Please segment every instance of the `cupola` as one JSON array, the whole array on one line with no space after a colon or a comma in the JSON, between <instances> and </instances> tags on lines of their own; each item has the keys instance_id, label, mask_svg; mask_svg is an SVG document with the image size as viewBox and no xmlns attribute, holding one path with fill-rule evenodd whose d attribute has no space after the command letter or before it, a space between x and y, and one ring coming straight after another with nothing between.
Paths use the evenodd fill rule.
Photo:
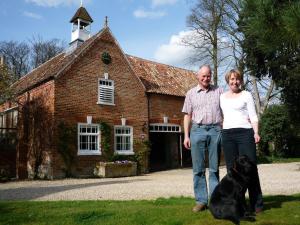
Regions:
<instances>
[{"instance_id":1,"label":"cupola","mask_svg":"<svg viewBox=\"0 0 300 225\"><path fill-rule=\"evenodd\" d=\"M80 7L70 21L72 25L71 41L69 45L70 45L71 50L76 48L85 41L91 37L91 24L93 20L87 11L82 5L82 1Z\"/></svg>"}]
</instances>

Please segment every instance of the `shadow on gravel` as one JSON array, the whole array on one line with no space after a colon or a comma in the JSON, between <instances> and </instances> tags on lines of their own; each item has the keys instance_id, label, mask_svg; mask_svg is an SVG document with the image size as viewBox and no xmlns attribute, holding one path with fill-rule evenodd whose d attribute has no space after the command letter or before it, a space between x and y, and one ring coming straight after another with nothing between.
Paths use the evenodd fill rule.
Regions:
<instances>
[{"instance_id":1,"label":"shadow on gravel","mask_svg":"<svg viewBox=\"0 0 300 225\"><path fill-rule=\"evenodd\" d=\"M0 200L33 200L38 198L56 193L62 192L75 189L79 189L91 187L101 186L106 185L121 184L139 182L144 181L148 181L145 179L137 179L133 180L125 180L109 181L105 181L93 183L78 184L70 185L66 184L66 185L59 186L39 187L41 186L33 187L24 187L12 188L4 190L0 190Z\"/></svg>"},{"instance_id":2,"label":"shadow on gravel","mask_svg":"<svg viewBox=\"0 0 300 225\"><path fill-rule=\"evenodd\" d=\"M298 201L300 206L300 195L292 196L278 195L274 195L276 196L268 196L264 197L264 211L270 210L274 208L282 208L282 204L287 202Z\"/></svg>"}]
</instances>

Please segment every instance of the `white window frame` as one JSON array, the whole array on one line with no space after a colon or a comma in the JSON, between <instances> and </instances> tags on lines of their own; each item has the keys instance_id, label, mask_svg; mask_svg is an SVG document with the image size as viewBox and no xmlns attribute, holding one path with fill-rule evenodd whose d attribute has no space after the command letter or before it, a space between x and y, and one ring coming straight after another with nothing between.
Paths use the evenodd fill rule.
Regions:
<instances>
[{"instance_id":1,"label":"white window frame","mask_svg":"<svg viewBox=\"0 0 300 225\"><path fill-rule=\"evenodd\" d=\"M134 155L133 146L133 127L131 126L125 126L118 125L114 126L114 150L116 154L121 155ZM128 137L129 135L130 139L130 149L128 150L117 150L117 137L126 137L126 136ZM130 131L130 134L117 134L116 131L117 129L121 129L123 128L128 129L129 127ZM124 144L123 142L122 144Z\"/></svg>"},{"instance_id":2,"label":"white window frame","mask_svg":"<svg viewBox=\"0 0 300 225\"><path fill-rule=\"evenodd\" d=\"M181 126L176 124L171 124L157 123L153 123L149 125L149 132L161 132L165 133L163 132L174 133L181 133Z\"/></svg>"},{"instance_id":3,"label":"white window frame","mask_svg":"<svg viewBox=\"0 0 300 225\"><path fill-rule=\"evenodd\" d=\"M0 128L3 128L4 126L4 121L3 123L4 119L4 114L1 114L0 112Z\"/></svg>"},{"instance_id":4,"label":"white window frame","mask_svg":"<svg viewBox=\"0 0 300 225\"><path fill-rule=\"evenodd\" d=\"M13 128L17 128L18 116L18 112L19 111L16 110L12 111L12 126Z\"/></svg>"},{"instance_id":5,"label":"white window frame","mask_svg":"<svg viewBox=\"0 0 300 225\"><path fill-rule=\"evenodd\" d=\"M77 130L78 136L78 155L101 155L101 150L100 146L101 140L101 136L100 125L98 124L92 124L82 123L78 123L78 132ZM97 144L97 150L81 149L80 148L80 136L96 136L98 137ZM86 132L82 133L80 132L80 128L82 127L85 126L86 128L91 127L89 128L96 127L97 129L97 133L90 133ZM90 143L90 141L88 141L88 146Z\"/></svg>"},{"instance_id":6,"label":"white window frame","mask_svg":"<svg viewBox=\"0 0 300 225\"><path fill-rule=\"evenodd\" d=\"M98 81L98 100L97 104L110 105L115 105L114 100L114 81L109 79L101 78L99 78ZM111 85L108 85L100 84L101 81L111 83ZM111 101L104 100L108 98L107 97L111 98Z\"/></svg>"}]
</instances>

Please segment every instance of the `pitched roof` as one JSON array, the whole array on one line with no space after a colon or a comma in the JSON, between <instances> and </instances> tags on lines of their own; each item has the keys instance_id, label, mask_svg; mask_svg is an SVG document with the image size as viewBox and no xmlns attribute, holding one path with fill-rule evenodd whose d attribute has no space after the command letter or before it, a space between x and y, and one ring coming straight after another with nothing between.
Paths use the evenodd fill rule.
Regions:
<instances>
[{"instance_id":1,"label":"pitched roof","mask_svg":"<svg viewBox=\"0 0 300 225\"><path fill-rule=\"evenodd\" d=\"M124 54L128 61L134 73L142 83L146 91L145 92L171 95L184 97L186 93L189 89L197 84L195 73L191 71L167 65ZM12 85L16 92L20 94L48 80L56 78L65 72L70 68L75 61L80 59L80 58L87 50L93 46L102 35L106 31L110 32L109 28L104 28L81 45L73 52L69 54L61 53L51 59L30 72Z\"/></svg>"},{"instance_id":2,"label":"pitched roof","mask_svg":"<svg viewBox=\"0 0 300 225\"><path fill-rule=\"evenodd\" d=\"M89 22L93 22L93 20L87 11L82 5L76 12L70 21L70 23L73 23L75 21L79 18Z\"/></svg>"},{"instance_id":3,"label":"pitched roof","mask_svg":"<svg viewBox=\"0 0 300 225\"><path fill-rule=\"evenodd\" d=\"M197 85L197 80L195 74L195 72L188 70L168 65L155 62L132 56L127 55L127 57L132 66L135 73L140 79L144 85L147 92L151 93L155 93L171 95L184 97L187 91L192 87Z\"/></svg>"},{"instance_id":4,"label":"pitched roof","mask_svg":"<svg viewBox=\"0 0 300 225\"><path fill-rule=\"evenodd\" d=\"M78 57L91 47L95 40L99 38L104 31L104 28L96 34L90 38L77 48L76 50L69 54L63 52L52 58L38 67L34 69L24 76L22 77L16 82L11 87L14 88L15 92L20 94L50 79L52 79L58 76L62 73L66 71Z\"/></svg>"}]
</instances>

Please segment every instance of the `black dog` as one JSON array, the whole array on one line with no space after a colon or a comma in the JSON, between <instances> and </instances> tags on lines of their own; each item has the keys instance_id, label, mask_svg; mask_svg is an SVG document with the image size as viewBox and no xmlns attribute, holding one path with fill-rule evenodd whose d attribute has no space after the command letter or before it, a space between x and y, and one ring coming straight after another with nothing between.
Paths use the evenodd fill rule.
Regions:
<instances>
[{"instance_id":1,"label":"black dog","mask_svg":"<svg viewBox=\"0 0 300 225\"><path fill-rule=\"evenodd\" d=\"M231 221L236 224L239 224L241 219L244 219L252 221L256 219L253 217L245 217L246 209L245 193L250 182L253 176L253 174L256 168L255 164L246 156L240 156L235 160L233 168L230 169L227 174L220 182L216 187L211 196L209 208L213 216L217 219L226 219Z\"/></svg>"}]
</instances>

